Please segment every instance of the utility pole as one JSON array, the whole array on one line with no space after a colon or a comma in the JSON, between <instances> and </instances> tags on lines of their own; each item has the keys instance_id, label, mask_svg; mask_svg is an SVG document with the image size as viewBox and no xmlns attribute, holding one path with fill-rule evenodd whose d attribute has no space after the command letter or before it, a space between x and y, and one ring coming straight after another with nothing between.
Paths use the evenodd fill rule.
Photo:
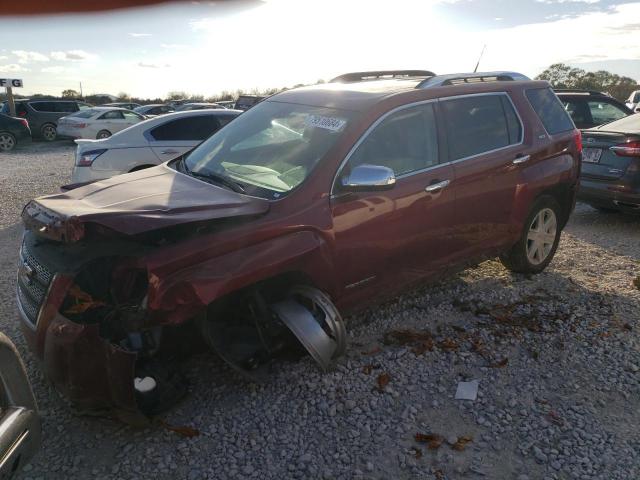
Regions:
<instances>
[{"instance_id":1,"label":"utility pole","mask_svg":"<svg viewBox=\"0 0 640 480\"><path fill-rule=\"evenodd\" d=\"M6 88L7 101L9 106L9 110L10 116L15 117L16 115L15 101L13 96L12 87L8 86Z\"/></svg>"},{"instance_id":2,"label":"utility pole","mask_svg":"<svg viewBox=\"0 0 640 480\"><path fill-rule=\"evenodd\" d=\"M79 82L80 86L80 98L83 99L84 99L83 94L82 86L82 82Z\"/></svg>"}]
</instances>

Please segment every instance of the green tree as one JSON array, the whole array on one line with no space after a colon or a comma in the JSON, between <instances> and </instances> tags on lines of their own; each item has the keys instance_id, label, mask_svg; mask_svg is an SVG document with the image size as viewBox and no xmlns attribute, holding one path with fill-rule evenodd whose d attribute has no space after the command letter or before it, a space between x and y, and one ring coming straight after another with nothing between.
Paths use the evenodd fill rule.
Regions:
<instances>
[{"instance_id":1,"label":"green tree","mask_svg":"<svg viewBox=\"0 0 640 480\"><path fill-rule=\"evenodd\" d=\"M80 95L78 91L71 89L67 89L62 92L62 97L65 98L79 98Z\"/></svg>"},{"instance_id":2,"label":"green tree","mask_svg":"<svg viewBox=\"0 0 640 480\"><path fill-rule=\"evenodd\" d=\"M571 67L565 64L559 63L550 66L535 78L541 80L547 80L555 88L567 88L593 90L605 92L621 101L626 100L632 91L638 89L638 82L630 77L620 76L607 71L601 70L594 72L588 72L582 69Z\"/></svg>"}]
</instances>

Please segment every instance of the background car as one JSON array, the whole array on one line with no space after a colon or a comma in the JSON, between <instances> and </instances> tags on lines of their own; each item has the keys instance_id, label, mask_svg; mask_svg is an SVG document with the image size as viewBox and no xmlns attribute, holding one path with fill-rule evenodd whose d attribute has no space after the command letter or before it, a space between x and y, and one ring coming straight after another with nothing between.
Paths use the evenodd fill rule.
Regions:
<instances>
[{"instance_id":1,"label":"background car","mask_svg":"<svg viewBox=\"0 0 640 480\"><path fill-rule=\"evenodd\" d=\"M100 139L107 138L116 133L144 120L145 116L126 109L110 107L93 107L59 119L58 124L58 134L61 136L70 137L76 139L83 138Z\"/></svg>"},{"instance_id":2,"label":"background car","mask_svg":"<svg viewBox=\"0 0 640 480\"><path fill-rule=\"evenodd\" d=\"M622 118L633 113L625 104L606 94L601 92L585 90L575 90L555 89L556 94L561 101L578 129L590 128Z\"/></svg>"},{"instance_id":3,"label":"background car","mask_svg":"<svg viewBox=\"0 0 640 480\"><path fill-rule=\"evenodd\" d=\"M84 102L73 100L17 100L15 103L17 116L27 119L33 136L37 138L41 138L47 141L54 141L57 137L57 123L59 119L72 113L93 107L91 105ZM5 101L1 113L9 114L9 106Z\"/></svg>"},{"instance_id":4,"label":"background car","mask_svg":"<svg viewBox=\"0 0 640 480\"><path fill-rule=\"evenodd\" d=\"M238 97L235 103L235 109L245 111L262 101L265 97L264 96L246 95L242 95Z\"/></svg>"},{"instance_id":5,"label":"background car","mask_svg":"<svg viewBox=\"0 0 640 480\"><path fill-rule=\"evenodd\" d=\"M216 109L225 108L215 103L187 103L177 107L175 111L187 111L191 110L212 109Z\"/></svg>"},{"instance_id":6,"label":"background car","mask_svg":"<svg viewBox=\"0 0 640 480\"><path fill-rule=\"evenodd\" d=\"M129 110L133 110L141 106L140 104L136 103L118 102L114 102L116 103L108 103L100 105L100 106L109 107L115 107L124 108Z\"/></svg>"},{"instance_id":7,"label":"background car","mask_svg":"<svg viewBox=\"0 0 640 480\"><path fill-rule=\"evenodd\" d=\"M162 104L152 104L138 107L133 110L135 112L146 116L147 117L152 117L169 113L170 113L176 110L173 106Z\"/></svg>"},{"instance_id":8,"label":"background car","mask_svg":"<svg viewBox=\"0 0 640 480\"><path fill-rule=\"evenodd\" d=\"M187 152L235 118L242 112L234 110L216 109L178 112L154 118L134 126L107 139L98 141L78 140L78 144L72 178L73 183L83 183L108 178L112 176L154 166L173 159Z\"/></svg>"},{"instance_id":9,"label":"background car","mask_svg":"<svg viewBox=\"0 0 640 480\"><path fill-rule=\"evenodd\" d=\"M635 114L616 121L591 129L583 131L583 140L584 146L578 198L594 207L602 211L618 211L640 214L640 114Z\"/></svg>"},{"instance_id":10,"label":"background car","mask_svg":"<svg viewBox=\"0 0 640 480\"><path fill-rule=\"evenodd\" d=\"M632 92L626 102L626 106L632 110L633 110L638 113L640 106L640 90L637 90Z\"/></svg>"},{"instance_id":11,"label":"background car","mask_svg":"<svg viewBox=\"0 0 640 480\"><path fill-rule=\"evenodd\" d=\"M11 151L16 145L31 141L31 133L27 119L21 118L16 118L0 113L0 151Z\"/></svg>"}]
</instances>

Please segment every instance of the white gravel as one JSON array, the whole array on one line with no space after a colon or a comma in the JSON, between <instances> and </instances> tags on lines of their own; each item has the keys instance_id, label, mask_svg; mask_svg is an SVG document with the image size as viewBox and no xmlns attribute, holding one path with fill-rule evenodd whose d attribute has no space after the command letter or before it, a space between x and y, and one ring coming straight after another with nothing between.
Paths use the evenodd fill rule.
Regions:
<instances>
[{"instance_id":1,"label":"white gravel","mask_svg":"<svg viewBox=\"0 0 640 480\"><path fill-rule=\"evenodd\" d=\"M640 479L640 292L632 283L640 273L640 218L601 214L580 204L563 236L557 255L547 271L537 276L512 275L492 260L429 288L416 291L349 320L350 346L348 355L333 373L321 374L310 359L278 365L272 379L265 385L246 384L211 355L196 356L184 366L193 385L189 397L164 417L166 423L194 427L201 435L186 439L160 426L138 430L107 420L75 416L41 376L18 331L14 303L14 272L20 229L18 224L21 205L33 196L51 192L68 180L73 154L72 146L37 146L0 157L3 204L0 209L0 328L16 341L27 363L44 420L44 444L41 453L19 478L26 479L197 479L258 478L262 480L291 478L362 479L414 478L427 479L489 478L494 479ZM433 350L417 356L410 346L382 343L384 333L392 329L430 329L436 344ZM480 380L477 401L454 401L458 381ZM444 441L435 451L413 440L416 433L443 435ZM462 452L448 446L464 435L473 438ZM391 376L388 385L379 391L376 378L384 372Z\"/></svg>"}]
</instances>

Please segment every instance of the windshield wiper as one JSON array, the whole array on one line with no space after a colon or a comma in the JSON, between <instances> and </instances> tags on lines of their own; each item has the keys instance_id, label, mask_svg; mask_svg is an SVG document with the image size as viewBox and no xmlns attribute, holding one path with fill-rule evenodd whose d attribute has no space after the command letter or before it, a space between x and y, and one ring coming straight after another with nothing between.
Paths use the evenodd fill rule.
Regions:
<instances>
[{"instance_id":1,"label":"windshield wiper","mask_svg":"<svg viewBox=\"0 0 640 480\"><path fill-rule=\"evenodd\" d=\"M207 171L204 173L195 172L191 170L187 167L184 157L182 161L182 166L186 174L190 175L194 177L208 182L222 185L233 191L240 193L245 193L245 188L240 184L232 180L226 176L212 171Z\"/></svg>"}]
</instances>

